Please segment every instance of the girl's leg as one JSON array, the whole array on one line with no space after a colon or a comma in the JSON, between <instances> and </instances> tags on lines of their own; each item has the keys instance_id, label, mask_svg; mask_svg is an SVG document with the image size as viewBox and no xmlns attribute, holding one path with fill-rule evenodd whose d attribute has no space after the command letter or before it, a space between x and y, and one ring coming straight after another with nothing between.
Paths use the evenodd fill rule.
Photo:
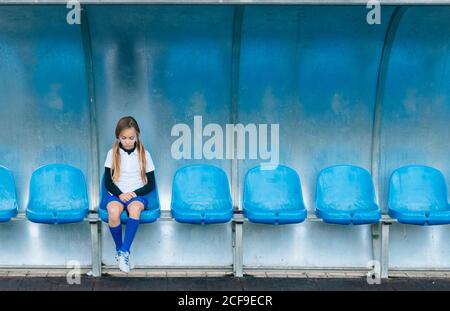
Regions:
<instances>
[{"instance_id":1,"label":"girl's leg","mask_svg":"<svg viewBox=\"0 0 450 311\"><path fill-rule=\"evenodd\" d=\"M122 246L122 228L120 218L120 216L125 206L121 203L116 201L112 201L107 205L108 215L108 222L111 233L116 246L116 251L120 250Z\"/></svg>"},{"instance_id":2,"label":"girl's leg","mask_svg":"<svg viewBox=\"0 0 450 311\"><path fill-rule=\"evenodd\" d=\"M125 233L124 241L121 250L125 252L130 252L131 245L133 241L139 225L140 214L144 209L144 204L139 201L132 201L128 206L129 218L127 222Z\"/></svg>"}]
</instances>

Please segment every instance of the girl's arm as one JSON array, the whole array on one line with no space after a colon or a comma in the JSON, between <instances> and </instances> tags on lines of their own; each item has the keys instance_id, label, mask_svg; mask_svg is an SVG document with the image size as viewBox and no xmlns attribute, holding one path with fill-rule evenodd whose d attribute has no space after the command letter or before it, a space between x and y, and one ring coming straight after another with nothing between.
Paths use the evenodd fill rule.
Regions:
<instances>
[{"instance_id":1,"label":"girl's arm","mask_svg":"<svg viewBox=\"0 0 450 311\"><path fill-rule=\"evenodd\" d=\"M147 184L140 188L134 191L134 193L138 196L143 196L149 193L155 189L155 176L154 171L153 171L146 173L147 179L148 180Z\"/></svg>"},{"instance_id":2,"label":"girl's arm","mask_svg":"<svg viewBox=\"0 0 450 311\"><path fill-rule=\"evenodd\" d=\"M111 168L107 167L105 167L105 172L104 176L105 186L108 191L114 195L118 197L123 193L113 182L111 175Z\"/></svg>"}]
</instances>

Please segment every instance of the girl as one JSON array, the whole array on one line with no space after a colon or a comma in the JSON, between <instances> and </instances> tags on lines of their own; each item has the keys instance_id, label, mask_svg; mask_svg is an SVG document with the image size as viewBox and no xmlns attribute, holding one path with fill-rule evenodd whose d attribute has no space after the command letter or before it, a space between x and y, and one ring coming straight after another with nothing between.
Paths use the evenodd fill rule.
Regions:
<instances>
[{"instance_id":1,"label":"girl","mask_svg":"<svg viewBox=\"0 0 450 311\"><path fill-rule=\"evenodd\" d=\"M105 164L105 186L109 193L107 193L107 208L109 217L108 222L111 233L116 246L117 253L116 258L118 262L120 270L128 273L130 269L129 257L130 253L130 248L139 225L140 214L148 205L148 201L144 196L154 190L155 186L154 164L149 153L144 147L140 139L140 130L136 120L132 117L128 116L120 119L117 124L115 131L116 140L111 150L109 150ZM129 219L126 226L124 239L122 242L122 227L120 219L120 215L126 207L129 215Z\"/></svg>"}]
</instances>

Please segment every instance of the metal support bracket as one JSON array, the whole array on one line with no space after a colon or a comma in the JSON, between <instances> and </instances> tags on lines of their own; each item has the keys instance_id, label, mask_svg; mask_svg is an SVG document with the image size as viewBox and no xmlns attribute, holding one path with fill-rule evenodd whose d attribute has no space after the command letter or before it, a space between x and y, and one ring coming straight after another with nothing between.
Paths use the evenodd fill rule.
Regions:
<instances>
[{"instance_id":1,"label":"metal support bracket","mask_svg":"<svg viewBox=\"0 0 450 311\"><path fill-rule=\"evenodd\" d=\"M235 213L235 214L232 220L232 231L233 239L232 237L233 257L233 270L234 276L239 277L243 277L243 249L242 245L243 239L243 228L244 218L242 213Z\"/></svg>"},{"instance_id":2,"label":"metal support bracket","mask_svg":"<svg viewBox=\"0 0 450 311\"><path fill-rule=\"evenodd\" d=\"M88 220L90 224L91 238L91 245L92 267L92 276L96 277L100 277L102 275L101 250L101 221L99 218L97 213L89 213Z\"/></svg>"}]
</instances>

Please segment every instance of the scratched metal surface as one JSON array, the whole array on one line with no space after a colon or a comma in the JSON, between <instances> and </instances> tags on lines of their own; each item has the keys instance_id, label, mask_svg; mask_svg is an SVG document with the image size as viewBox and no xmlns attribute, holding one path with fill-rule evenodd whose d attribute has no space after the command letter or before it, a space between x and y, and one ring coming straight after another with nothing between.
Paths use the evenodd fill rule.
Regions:
<instances>
[{"instance_id":1,"label":"scratched metal surface","mask_svg":"<svg viewBox=\"0 0 450 311\"><path fill-rule=\"evenodd\" d=\"M91 164L89 160L89 116L87 86L80 28L65 24L66 8L61 6L46 7L42 6L25 7L15 6L0 6L0 120L3 138L0 143L0 163L10 169L14 174L20 210L24 210L28 201L29 181L33 171L43 165L53 163L66 163L80 168L88 179ZM14 221L0 226L1 248L0 265L65 265L66 261L72 259L77 260L83 265L90 264L89 228L86 224L65 226L55 226L39 225L24 221Z\"/></svg>"}]
</instances>

